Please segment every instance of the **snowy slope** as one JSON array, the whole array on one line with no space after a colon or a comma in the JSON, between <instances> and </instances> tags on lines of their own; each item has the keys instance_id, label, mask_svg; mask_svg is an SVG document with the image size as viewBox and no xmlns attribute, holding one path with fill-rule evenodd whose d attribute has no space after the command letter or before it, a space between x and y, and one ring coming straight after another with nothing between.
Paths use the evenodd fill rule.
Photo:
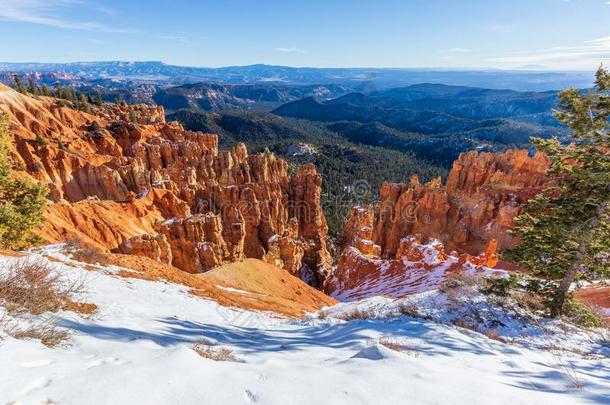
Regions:
<instances>
[{"instance_id":1,"label":"snowy slope","mask_svg":"<svg viewBox=\"0 0 610 405\"><path fill-rule=\"evenodd\" d=\"M518 344L504 344L473 332L465 333L454 327L435 322L407 317L346 321L312 316L304 320L290 320L267 314L224 308L214 302L190 295L185 287L167 283L124 278L85 269L60 266L58 271L73 279L85 277L87 287L86 300L100 307L90 319L68 312L60 313L61 325L74 333L66 346L50 349L37 342L5 337L0 343L0 403L36 404L40 403L79 404L368 404L579 404L608 403L610 391L610 363L607 357L571 357L570 361L584 386L580 390L573 388L551 353ZM190 347L193 341L205 339L233 349L239 362L217 362L200 357ZM405 352L394 351L376 343L383 335L401 342L412 349ZM370 302L344 303L324 311L329 314L346 313L361 305L371 305ZM391 308L395 301L378 298L373 302L378 308ZM0 257L0 272L4 264L16 258ZM59 256L58 249L48 248L42 252Z\"/></svg>"}]
</instances>

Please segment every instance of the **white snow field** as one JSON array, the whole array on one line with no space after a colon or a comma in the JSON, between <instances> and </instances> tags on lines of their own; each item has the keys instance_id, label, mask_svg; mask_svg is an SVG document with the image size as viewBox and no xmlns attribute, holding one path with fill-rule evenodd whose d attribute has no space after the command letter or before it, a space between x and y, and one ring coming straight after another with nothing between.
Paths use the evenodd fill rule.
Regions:
<instances>
[{"instance_id":1,"label":"white snow field","mask_svg":"<svg viewBox=\"0 0 610 405\"><path fill-rule=\"evenodd\" d=\"M438 322L407 317L345 321L328 316L346 314L357 308L364 308L381 315L398 303L388 298L374 298L363 302L346 303L324 310L325 316L312 315L304 320L291 320L268 314L225 308L212 301L190 295L185 287L169 283L120 278L112 274L69 267L53 262L60 272L71 279L85 278L87 292L83 298L98 305L98 311L89 317L67 312L58 313L60 325L73 333L64 345L49 349L36 340L20 340L4 335L0 343L0 403L15 404L250 404L469 404L545 404L610 404L610 346L595 333L568 330L556 340L555 351L551 352L533 343L536 337L535 328L523 328L526 337L509 344L490 339L484 335ZM200 356L190 348L197 340L205 340L232 349L238 361L213 361ZM51 255L62 258L59 247L48 247L32 255ZM423 306L432 296L425 293L413 299ZM584 354L561 350L563 344L578 347ZM403 350L392 350L380 342L394 341ZM0 257L0 271L10 261L17 258ZM582 388L576 388L571 375L575 376Z\"/></svg>"}]
</instances>

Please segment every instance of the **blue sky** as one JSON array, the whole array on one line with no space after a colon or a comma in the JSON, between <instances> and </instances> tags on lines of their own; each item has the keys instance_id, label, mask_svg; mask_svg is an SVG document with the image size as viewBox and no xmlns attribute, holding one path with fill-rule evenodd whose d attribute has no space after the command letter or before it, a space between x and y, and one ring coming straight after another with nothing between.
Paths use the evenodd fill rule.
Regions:
<instances>
[{"instance_id":1,"label":"blue sky","mask_svg":"<svg viewBox=\"0 0 610 405\"><path fill-rule=\"evenodd\" d=\"M261 63L300 66L333 67L438 67L460 68L483 67L593 70L602 62L610 63L610 1L604 0L254 0L147 1L106 0L0 0L0 36L4 39L0 60L6 62L55 62L117 60L158 60L173 64L210 67Z\"/></svg>"}]
</instances>

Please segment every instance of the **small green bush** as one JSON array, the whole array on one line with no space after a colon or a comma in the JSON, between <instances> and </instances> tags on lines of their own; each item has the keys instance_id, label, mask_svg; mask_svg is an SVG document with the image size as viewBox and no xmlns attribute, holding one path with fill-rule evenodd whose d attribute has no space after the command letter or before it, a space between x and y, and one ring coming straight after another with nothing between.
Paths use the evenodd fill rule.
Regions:
<instances>
[{"instance_id":1,"label":"small green bush","mask_svg":"<svg viewBox=\"0 0 610 405\"><path fill-rule=\"evenodd\" d=\"M39 146L44 146L48 144L48 142L42 135L38 134L36 134L36 142L37 142Z\"/></svg>"},{"instance_id":2,"label":"small green bush","mask_svg":"<svg viewBox=\"0 0 610 405\"><path fill-rule=\"evenodd\" d=\"M516 288L519 280L519 276L515 273L511 272L508 276L508 278L504 277L486 277L480 290L483 294L494 295L505 297L509 295L510 291Z\"/></svg>"},{"instance_id":3,"label":"small green bush","mask_svg":"<svg viewBox=\"0 0 610 405\"><path fill-rule=\"evenodd\" d=\"M604 326L604 321L590 308L579 300L571 298L564 303L563 314L564 319L579 326L586 328L596 328Z\"/></svg>"},{"instance_id":4,"label":"small green bush","mask_svg":"<svg viewBox=\"0 0 610 405\"><path fill-rule=\"evenodd\" d=\"M16 179L11 174L11 164L9 158L9 143L7 135L8 125L8 118L6 113L0 111L0 247L4 248L17 249L25 248L36 242L37 238L31 234L31 230L42 222L48 188L43 183L36 183L23 179Z\"/></svg>"}]
</instances>

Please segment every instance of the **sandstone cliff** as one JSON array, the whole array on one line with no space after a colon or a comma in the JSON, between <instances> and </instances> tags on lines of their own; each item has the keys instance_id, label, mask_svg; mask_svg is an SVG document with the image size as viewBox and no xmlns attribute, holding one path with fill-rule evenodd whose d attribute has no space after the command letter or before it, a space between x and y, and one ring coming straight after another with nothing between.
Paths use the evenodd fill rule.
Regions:
<instances>
[{"instance_id":1,"label":"sandstone cliff","mask_svg":"<svg viewBox=\"0 0 610 405\"><path fill-rule=\"evenodd\" d=\"M179 124L165 122L163 109L159 107L105 104L87 113L75 110L59 100L45 97L28 97L3 86L0 90L0 108L8 112L13 143L12 163L17 173L49 184L51 200L40 235L54 242L76 237L108 250L151 257L192 273L207 271L222 264L248 258L264 259L297 274L306 267L316 283L320 283L327 275L331 262L326 246L327 225L320 206L321 178L312 165L299 168L294 176L288 176L288 164L269 153L250 155L242 143L227 151L219 151L217 135L184 130Z\"/></svg>"},{"instance_id":2,"label":"sandstone cliff","mask_svg":"<svg viewBox=\"0 0 610 405\"><path fill-rule=\"evenodd\" d=\"M439 178L421 185L416 176L407 184L383 183L378 202L373 206L352 208L343 235L343 251L337 268L325 286L326 291L341 299L361 298L375 294L402 295L437 287L447 274L459 270L477 270L493 268L497 262L496 249L504 249L518 242L507 232L513 225L513 219L519 212L519 206L541 190L549 163L547 157L541 154L530 157L526 150L509 150L504 153L464 153L454 163L444 187ZM455 252L445 254L446 248Z\"/></svg>"},{"instance_id":3,"label":"sandstone cliff","mask_svg":"<svg viewBox=\"0 0 610 405\"><path fill-rule=\"evenodd\" d=\"M490 240L497 239L499 249L504 249L516 243L506 231L512 227L514 217L518 212L520 205L537 193L545 180L545 174L549 164L548 159L542 153L529 157L526 150L509 150L504 153L478 153L474 151L462 154L454 163L444 187L439 178L421 185L415 175L408 184L384 183L381 188L379 202L366 213L371 240L381 248L380 256L387 258L395 256L402 238L408 235L420 235L422 239L433 238L440 240L448 249L477 254L481 252ZM362 228L363 214L358 210L352 210L343 235L344 246L350 245Z\"/></svg>"}]
</instances>

